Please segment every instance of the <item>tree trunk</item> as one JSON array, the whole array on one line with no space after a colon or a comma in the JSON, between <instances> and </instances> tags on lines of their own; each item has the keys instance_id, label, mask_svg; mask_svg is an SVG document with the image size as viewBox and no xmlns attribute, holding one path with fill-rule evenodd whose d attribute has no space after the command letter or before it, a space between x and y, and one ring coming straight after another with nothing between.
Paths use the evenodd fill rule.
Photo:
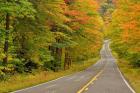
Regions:
<instances>
[{"instance_id":1,"label":"tree trunk","mask_svg":"<svg viewBox=\"0 0 140 93\"><path fill-rule=\"evenodd\" d=\"M65 70L67 70L68 58L68 54L66 50L65 56L64 69Z\"/></svg>"},{"instance_id":2,"label":"tree trunk","mask_svg":"<svg viewBox=\"0 0 140 93\"><path fill-rule=\"evenodd\" d=\"M61 69L63 69L64 71L65 63L65 48L62 48L61 61Z\"/></svg>"},{"instance_id":3,"label":"tree trunk","mask_svg":"<svg viewBox=\"0 0 140 93\"><path fill-rule=\"evenodd\" d=\"M5 56L3 60L3 61L5 65L8 61L8 55L9 41L9 37L10 23L10 16L7 12L6 17L6 19L5 30L6 28L5 33L5 37L4 50Z\"/></svg>"}]
</instances>

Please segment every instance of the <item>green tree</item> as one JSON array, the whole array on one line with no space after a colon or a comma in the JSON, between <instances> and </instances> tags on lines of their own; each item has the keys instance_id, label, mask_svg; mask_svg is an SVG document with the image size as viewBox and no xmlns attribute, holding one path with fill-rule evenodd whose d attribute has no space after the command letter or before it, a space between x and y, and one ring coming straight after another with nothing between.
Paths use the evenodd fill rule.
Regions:
<instances>
[{"instance_id":1,"label":"green tree","mask_svg":"<svg viewBox=\"0 0 140 93\"><path fill-rule=\"evenodd\" d=\"M9 41L9 36L10 30L12 30L11 24L14 19L18 17L22 18L27 17L33 17L33 16L35 12L35 10L33 8L31 3L27 0L19 0L21 1L13 0L0 0L0 10L1 16L5 16L5 37L4 50L5 56L3 60L4 63L7 63L8 61L8 57Z\"/></svg>"}]
</instances>

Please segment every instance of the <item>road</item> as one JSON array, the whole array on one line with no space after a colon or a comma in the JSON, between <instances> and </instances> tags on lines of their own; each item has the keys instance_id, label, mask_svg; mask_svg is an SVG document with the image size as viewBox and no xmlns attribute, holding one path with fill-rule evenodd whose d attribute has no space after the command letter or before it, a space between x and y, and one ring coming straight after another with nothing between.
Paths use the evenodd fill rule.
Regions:
<instances>
[{"instance_id":1,"label":"road","mask_svg":"<svg viewBox=\"0 0 140 93\"><path fill-rule=\"evenodd\" d=\"M96 64L90 67L83 71L68 76L62 77L58 79L45 83L39 85L24 89L13 92L14 93L135 93L135 92L127 82L122 75L115 62L116 62L115 58L112 56L111 51L109 47L109 40L105 40L104 43L104 44L100 52L101 58Z\"/></svg>"}]
</instances>

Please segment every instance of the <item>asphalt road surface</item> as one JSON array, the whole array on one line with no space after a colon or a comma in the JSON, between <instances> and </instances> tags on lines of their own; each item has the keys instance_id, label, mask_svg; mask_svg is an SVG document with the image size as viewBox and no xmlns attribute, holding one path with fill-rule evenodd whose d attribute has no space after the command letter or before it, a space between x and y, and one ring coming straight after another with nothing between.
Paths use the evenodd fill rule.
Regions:
<instances>
[{"instance_id":1,"label":"asphalt road surface","mask_svg":"<svg viewBox=\"0 0 140 93\"><path fill-rule=\"evenodd\" d=\"M68 76L62 77L58 79L45 83L39 85L24 89L13 92L14 93L135 93L135 92L127 82L122 75L115 62L116 62L115 58L112 55L110 51L111 51L109 47L109 40L105 40L104 43L104 44L100 52L101 58L96 64L90 67L83 71Z\"/></svg>"}]
</instances>

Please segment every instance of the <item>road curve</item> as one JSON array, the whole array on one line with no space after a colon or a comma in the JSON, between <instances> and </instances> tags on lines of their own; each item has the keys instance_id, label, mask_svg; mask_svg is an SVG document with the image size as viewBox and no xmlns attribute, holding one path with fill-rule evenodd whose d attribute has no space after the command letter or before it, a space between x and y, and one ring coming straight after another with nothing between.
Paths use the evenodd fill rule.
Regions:
<instances>
[{"instance_id":1,"label":"road curve","mask_svg":"<svg viewBox=\"0 0 140 93\"><path fill-rule=\"evenodd\" d=\"M110 51L109 44L109 40L105 40L104 43L104 44L100 52L101 58L96 64L90 67L83 71L76 73L72 75L67 76L45 83L35 86L20 90L11 93L135 93L135 92L130 86L124 78L118 68L115 62L116 61L114 57L112 55Z\"/></svg>"}]
</instances>

